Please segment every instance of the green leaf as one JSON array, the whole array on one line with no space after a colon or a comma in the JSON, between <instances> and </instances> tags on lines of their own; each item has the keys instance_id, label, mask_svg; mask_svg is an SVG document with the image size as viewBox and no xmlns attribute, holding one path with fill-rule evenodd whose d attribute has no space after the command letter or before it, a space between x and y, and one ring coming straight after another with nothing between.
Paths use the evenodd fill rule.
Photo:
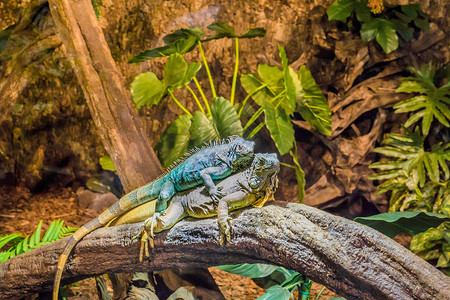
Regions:
<instances>
[{"instance_id":1,"label":"green leaf","mask_svg":"<svg viewBox=\"0 0 450 300\"><path fill-rule=\"evenodd\" d=\"M131 59L130 58L129 63L136 63L145 61L153 58L169 56L169 55L177 53L179 54L183 54L187 53L191 51L197 46L198 39L195 35L190 35L184 39L180 39L173 43L165 46L159 47L144 51L140 53Z\"/></svg>"},{"instance_id":2,"label":"green leaf","mask_svg":"<svg viewBox=\"0 0 450 300\"><path fill-rule=\"evenodd\" d=\"M419 6L415 4L410 4L412 5L402 5L400 6L403 13L404 12L410 19L414 19L418 17L417 11L421 9L420 8Z\"/></svg>"},{"instance_id":3,"label":"green leaf","mask_svg":"<svg viewBox=\"0 0 450 300\"><path fill-rule=\"evenodd\" d=\"M370 22L371 18L372 20L372 15L370 9L367 5L368 4L363 2L357 1L355 1L354 8L354 10L356 14L357 20L362 23Z\"/></svg>"},{"instance_id":4,"label":"green leaf","mask_svg":"<svg viewBox=\"0 0 450 300\"><path fill-rule=\"evenodd\" d=\"M355 3L358 1L352 0L339 0L341 1L336 1L327 9L328 20L335 20L344 21L350 16L354 9Z\"/></svg>"},{"instance_id":5,"label":"green leaf","mask_svg":"<svg viewBox=\"0 0 450 300\"><path fill-rule=\"evenodd\" d=\"M162 163L164 168L168 167L175 161L186 153L188 149L188 145L190 137L191 118L187 115L180 116L174 121L169 125L162 135L155 148L155 151L158 155L158 157Z\"/></svg>"},{"instance_id":6,"label":"green leaf","mask_svg":"<svg viewBox=\"0 0 450 300\"><path fill-rule=\"evenodd\" d=\"M191 82L199 70L201 69L202 65L201 63L197 62L196 62L189 65L186 71L183 79L181 83L182 86Z\"/></svg>"},{"instance_id":7,"label":"green leaf","mask_svg":"<svg viewBox=\"0 0 450 300\"><path fill-rule=\"evenodd\" d=\"M430 30L430 26L428 21L423 19L417 19L419 18L415 19L414 20L414 24L419 28L427 32Z\"/></svg>"},{"instance_id":8,"label":"green leaf","mask_svg":"<svg viewBox=\"0 0 450 300\"><path fill-rule=\"evenodd\" d=\"M410 246L410 250L415 253L431 250L437 245L442 244L443 236L443 230L438 228L430 228L424 232L419 233L415 235L411 241Z\"/></svg>"},{"instance_id":9,"label":"green leaf","mask_svg":"<svg viewBox=\"0 0 450 300\"><path fill-rule=\"evenodd\" d=\"M257 28L253 28L248 30L238 38L249 38L260 37L264 37L266 33L266 31L264 28L258 27Z\"/></svg>"},{"instance_id":10,"label":"green leaf","mask_svg":"<svg viewBox=\"0 0 450 300\"><path fill-rule=\"evenodd\" d=\"M304 119L314 128L324 135L331 135L331 111L329 107L328 102L322 93L320 87L316 83L310 71L303 65L299 68L298 76L303 88L304 105L300 105L301 102L297 102L298 106L298 110Z\"/></svg>"},{"instance_id":11,"label":"green leaf","mask_svg":"<svg viewBox=\"0 0 450 300\"><path fill-rule=\"evenodd\" d=\"M167 44L169 45L174 44L178 42L187 40L188 39L194 39L198 41L199 40L203 37L204 33L200 28L196 27L191 27L193 28L183 28L176 30L169 34L163 37L163 41Z\"/></svg>"},{"instance_id":12,"label":"green leaf","mask_svg":"<svg viewBox=\"0 0 450 300\"><path fill-rule=\"evenodd\" d=\"M101 166L104 170L115 171L116 171L116 169L112 160L111 157L107 156L102 156L101 158L100 156L99 162Z\"/></svg>"},{"instance_id":13,"label":"green leaf","mask_svg":"<svg viewBox=\"0 0 450 300\"><path fill-rule=\"evenodd\" d=\"M227 265L217 266L218 269L234 274L246 277L257 278L265 277L269 275L277 269L277 266L265 264L240 264L236 265Z\"/></svg>"},{"instance_id":14,"label":"green leaf","mask_svg":"<svg viewBox=\"0 0 450 300\"><path fill-rule=\"evenodd\" d=\"M219 139L219 135L216 131L213 124L211 119L210 119L203 113L199 111L196 111L191 119L190 133L191 137L188 148L198 147L205 143L210 141Z\"/></svg>"},{"instance_id":15,"label":"green leaf","mask_svg":"<svg viewBox=\"0 0 450 300\"><path fill-rule=\"evenodd\" d=\"M139 109L144 106L149 105L154 105L158 104L164 95L165 87L164 83L159 80L154 73L150 72L146 72L148 73L143 73L135 77L135 78L131 84L131 91L133 100L137 108Z\"/></svg>"},{"instance_id":16,"label":"green leaf","mask_svg":"<svg viewBox=\"0 0 450 300\"><path fill-rule=\"evenodd\" d=\"M261 79L258 79L257 75L251 74L243 74L241 77L241 83L247 93L252 95L252 99L260 106L262 106L264 102L272 102L274 98L279 96L285 90L284 81L284 76L283 71L279 68L275 66L270 66L266 64L262 65L258 65L258 73Z\"/></svg>"},{"instance_id":17,"label":"green leaf","mask_svg":"<svg viewBox=\"0 0 450 300\"><path fill-rule=\"evenodd\" d=\"M234 135L242 136L243 130L239 117L235 110L231 105L230 102L222 97L218 97L213 100L211 107L211 112L213 119L214 126L216 130L219 134L219 138L222 139Z\"/></svg>"},{"instance_id":18,"label":"green leaf","mask_svg":"<svg viewBox=\"0 0 450 300\"><path fill-rule=\"evenodd\" d=\"M381 47L382 47L386 54L390 53L398 48L398 37L394 28L394 25L389 21L384 19L380 19L379 24L378 31L376 36L376 40Z\"/></svg>"},{"instance_id":19,"label":"green leaf","mask_svg":"<svg viewBox=\"0 0 450 300\"><path fill-rule=\"evenodd\" d=\"M368 22L363 24L360 31L361 36L364 41L370 41L375 38L378 43L383 49L387 54L398 48L398 36L397 36L394 23L388 20L380 18L373 18Z\"/></svg>"},{"instance_id":20,"label":"green leaf","mask_svg":"<svg viewBox=\"0 0 450 300\"><path fill-rule=\"evenodd\" d=\"M185 76L188 67L186 62L182 56L180 54L176 53L171 55L170 56L166 64L165 69L165 74L164 81L166 88L172 86L174 86L181 83Z\"/></svg>"},{"instance_id":21,"label":"green leaf","mask_svg":"<svg viewBox=\"0 0 450 300\"><path fill-rule=\"evenodd\" d=\"M290 118L283 109L277 108L270 102L264 102L263 106L265 114L265 121L266 125L277 148L281 155L288 153L292 148L295 141L294 130Z\"/></svg>"},{"instance_id":22,"label":"green leaf","mask_svg":"<svg viewBox=\"0 0 450 300\"><path fill-rule=\"evenodd\" d=\"M281 285L275 285L266 290L265 294L257 298L256 300L289 300L290 298L290 293L288 289L280 286Z\"/></svg>"},{"instance_id":23,"label":"green leaf","mask_svg":"<svg viewBox=\"0 0 450 300\"><path fill-rule=\"evenodd\" d=\"M207 28L216 32L217 33L213 36L208 38L207 40L225 38L223 37L232 38L236 37L235 30L234 28L227 23L223 22L215 22L211 24L207 27Z\"/></svg>"},{"instance_id":24,"label":"green leaf","mask_svg":"<svg viewBox=\"0 0 450 300\"><path fill-rule=\"evenodd\" d=\"M437 227L443 222L450 221L450 219L444 215L434 213L413 211L415 212L406 211L400 212L385 213L367 217L363 217L355 218L355 221L373 228L392 238L401 232L405 232L414 235L427 230L432 227Z\"/></svg>"},{"instance_id":25,"label":"green leaf","mask_svg":"<svg viewBox=\"0 0 450 300\"><path fill-rule=\"evenodd\" d=\"M405 24L401 22L393 20L394 21L391 21L395 30L400 34L405 41L411 41L413 36L412 34L413 34L412 30Z\"/></svg>"},{"instance_id":26,"label":"green leaf","mask_svg":"<svg viewBox=\"0 0 450 300\"><path fill-rule=\"evenodd\" d=\"M2 236L0 238L0 249L4 247L7 243L12 242L10 243L16 244L24 239L25 237L20 234L10 234L12 235L8 235Z\"/></svg>"},{"instance_id":27,"label":"green leaf","mask_svg":"<svg viewBox=\"0 0 450 300\"><path fill-rule=\"evenodd\" d=\"M274 95L264 87L262 89L258 89L262 86L264 86L264 84L260 79L259 80L255 74L245 74L241 75L241 83L244 88L248 94L251 94L252 99L260 106L262 106L264 102L269 101L274 97Z\"/></svg>"},{"instance_id":28,"label":"green leaf","mask_svg":"<svg viewBox=\"0 0 450 300\"><path fill-rule=\"evenodd\" d=\"M297 76L293 69L288 66L288 62L284 48L278 44L279 54L282 60L285 89L286 89L287 101L284 101L284 107L288 115L290 115L294 112L295 108L296 102L301 102L299 103L304 104L304 99L302 96L302 87L300 81Z\"/></svg>"},{"instance_id":29,"label":"green leaf","mask_svg":"<svg viewBox=\"0 0 450 300\"><path fill-rule=\"evenodd\" d=\"M284 74L282 70L277 66L271 66L267 64L259 64L258 67L258 74L264 84L266 84L268 88L273 96L277 95L282 92L285 88L284 81Z\"/></svg>"},{"instance_id":30,"label":"green leaf","mask_svg":"<svg viewBox=\"0 0 450 300\"><path fill-rule=\"evenodd\" d=\"M361 37L363 41L368 42L376 38L378 31L379 23L374 20L362 24L360 32Z\"/></svg>"}]
</instances>

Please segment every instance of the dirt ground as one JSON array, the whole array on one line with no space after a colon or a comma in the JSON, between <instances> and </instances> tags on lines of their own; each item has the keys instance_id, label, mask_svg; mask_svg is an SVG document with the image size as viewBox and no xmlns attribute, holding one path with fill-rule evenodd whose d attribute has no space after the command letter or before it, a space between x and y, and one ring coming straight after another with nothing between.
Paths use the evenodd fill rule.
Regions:
<instances>
[{"instance_id":1,"label":"dirt ground","mask_svg":"<svg viewBox=\"0 0 450 300\"><path fill-rule=\"evenodd\" d=\"M36 228L39 221L43 219L43 231L47 229L47 225L52 221L59 219L65 220L65 225L79 227L96 216L79 206L77 196L75 192L71 187L51 190L35 195L31 194L28 189L14 186L1 186L0 191L0 234L21 233L25 235L32 233ZM226 299L237 299L248 300L255 299L265 293L264 289L260 288L249 278L243 277L225 272L214 268L209 269ZM67 293L67 299L73 300L84 299L97 299L94 279L89 278L72 285ZM315 299L317 294L322 290L323 286L319 284L314 283L311 290L311 295L310 299ZM326 288L319 299L329 299L338 296ZM295 298L297 298L297 293L295 292Z\"/></svg>"}]
</instances>

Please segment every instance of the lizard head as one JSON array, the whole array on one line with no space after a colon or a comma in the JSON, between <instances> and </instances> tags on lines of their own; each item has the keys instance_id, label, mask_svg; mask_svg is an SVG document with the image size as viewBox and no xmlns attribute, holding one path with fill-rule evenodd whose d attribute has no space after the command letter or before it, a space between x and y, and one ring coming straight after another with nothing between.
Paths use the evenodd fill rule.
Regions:
<instances>
[{"instance_id":1,"label":"lizard head","mask_svg":"<svg viewBox=\"0 0 450 300\"><path fill-rule=\"evenodd\" d=\"M252 204L255 206L262 206L268 199L273 199L273 195L278 185L278 178L277 176L280 170L280 164L275 153L270 154L256 154L251 166L251 174L249 180L249 185L254 191L258 191L263 192L263 196L254 203Z\"/></svg>"},{"instance_id":2,"label":"lizard head","mask_svg":"<svg viewBox=\"0 0 450 300\"><path fill-rule=\"evenodd\" d=\"M243 138L235 136L229 137L230 141L231 147L229 155L230 163L234 168L250 164L251 161L254 155L254 141L248 141Z\"/></svg>"}]
</instances>

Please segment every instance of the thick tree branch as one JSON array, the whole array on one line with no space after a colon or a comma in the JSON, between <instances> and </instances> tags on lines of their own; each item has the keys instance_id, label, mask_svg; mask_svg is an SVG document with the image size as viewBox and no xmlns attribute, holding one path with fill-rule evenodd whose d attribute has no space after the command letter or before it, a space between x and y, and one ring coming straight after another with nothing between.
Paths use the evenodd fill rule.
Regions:
<instances>
[{"instance_id":1,"label":"thick tree branch","mask_svg":"<svg viewBox=\"0 0 450 300\"><path fill-rule=\"evenodd\" d=\"M259 209L250 209L234 214L232 224L232 243L221 247L218 242L218 227L216 219L189 220L181 221L168 231L157 235L154 249L149 259L142 263L138 262L139 242L130 238L138 233L141 225L135 224L96 230L77 245L63 277L66 284L99 273L149 271L178 267L204 267L227 264L260 262L280 265L302 273L349 299L450 299L450 279L429 264L387 237L367 227L304 205L288 203L287 207L269 206ZM0 265L0 294L3 299L28 295L35 292L50 288L59 254L65 244L65 239L16 257Z\"/></svg>"}]
</instances>

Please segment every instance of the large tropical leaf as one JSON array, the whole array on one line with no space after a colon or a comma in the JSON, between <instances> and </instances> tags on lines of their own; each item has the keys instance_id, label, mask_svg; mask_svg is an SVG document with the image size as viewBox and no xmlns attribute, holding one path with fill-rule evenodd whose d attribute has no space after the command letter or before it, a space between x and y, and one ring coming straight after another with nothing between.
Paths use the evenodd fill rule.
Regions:
<instances>
[{"instance_id":1,"label":"large tropical leaf","mask_svg":"<svg viewBox=\"0 0 450 300\"><path fill-rule=\"evenodd\" d=\"M284 76L283 71L278 67L264 64L262 65L258 65L258 72L259 78L254 74L243 74L241 77L241 83L247 93L251 95L252 99L261 107L265 101L272 102L275 97L279 98L279 101L284 101L284 95L281 99L280 95L285 91L284 80Z\"/></svg>"},{"instance_id":2,"label":"large tropical leaf","mask_svg":"<svg viewBox=\"0 0 450 300\"><path fill-rule=\"evenodd\" d=\"M293 126L289 117L284 110L279 107L277 108L270 102L265 102L263 105L265 116L265 121L266 125L277 148L281 155L288 153L292 148L295 141L294 132Z\"/></svg>"},{"instance_id":3,"label":"large tropical leaf","mask_svg":"<svg viewBox=\"0 0 450 300\"><path fill-rule=\"evenodd\" d=\"M183 156L188 150L188 146L190 138L190 134L191 120L188 115L181 115L174 121L169 125L162 135L155 148L155 152L156 152L164 168L168 167L175 161L179 158Z\"/></svg>"},{"instance_id":4,"label":"large tropical leaf","mask_svg":"<svg viewBox=\"0 0 450 300\"><path fill-rule=\"evenodd\" d=\"M188 66L185 60L180 54L176 53L171 55L167 61L165 68L165 72L164 81L166 87L173 86L181 83L185 76Z\"/></svg>"},{"instance_id":5,"label":"large tropical leaf","mask_svg":"<svg viewBox=\"0 0 450 300\"><path fill-rule=\"evenodd\" d=\"M191 137L189 144L189 148L197 147L201 145L210 141L219 139L219 135L214 126L212 120L212 118L208 118L205 114L199 111L196 111L191 119L190 135Z\"/></svg>"},{"instance_id":6,"label":"large tropical leaf","mask_svg":"<svg viewBox=\"0 0 450 300\"><path fill-rule=\"evenodd\" d=\"M243 130L239 117L235 109L231 106L230 102L222 97L217 97L219 98L215 98L211 106L211 112L213 119L214 126L218 134L220 139L223 139L230 136L235 135L242 136Z\"/></svg>"},{"instance_id":7,"label":"large tropical leaf","mask_svg":"<svg viewBox=\"0 0 450 300\"><path fill-rule=\"evenodd\" d=\"M257 278L265 277L269 275L277 269L277 266L265 264L240 264L236 265L227 265L217 266L218 269L234 274L246 277Z\"/></svg>"},{"instance_id":8,"label":"large tropical leaf","mask_svg":"<svg viewBox=\"0 0 450 300\"><path fill-rule=\"evenodd\" d=\"M154 105L158 104L164 95L165 87L164 83L159 80L155 74L151 72L146 72L148 73L143 73L135 77L135 78L131 84L131 92L133 100L135 104L138 109L144 106L149 105Z\"/></svg>"},{"instance_id":9,"label":"large tropical leaf","mask_svg":"<svg viewBox=\"0 0 450 300\"><path fill-rule=\"evenodd\" d=\"M287 57L284 48L278 44L279 54L282 60L284 81L287 98L286 101L283 101L282 105L288 115L290 115L294 112L295 108L297 102L304 104L304 97L302 97L303 89L300 81L297 75L291 67L289 67Z\"/></svg>"},{"instance_id":10,"label":"large tropical leaf","mask_svg":"<svg viewBox=\"0 0 450 300\"><path fill-rule=\"evenodd\" d=\"M328 104L328 101L322 93L320 88L317 84L310 71L303 65L299 68L298 77L303 89L302 96L304 100L300 102L297 102L297 106L298 110L304 119L314 128L324 135L331 135L331 111Z\"/></svg>"},{"instance_id":11,"label":"large tropical leaf","mask_svg":"<svg viewBox=\"0 0 450 300\"><path fill-rule=\"evenodd\" d=\"M413 235L424 232L430 228L439 226L442 223L446 221L450 221L450 218L444 215L426 212L410 211L405 211L403 212L398 212L384 213L368 217L361 217L355 218L355 221L373 228L390 237L394 237L401 232L405 232Z\"/></svg>"},{"instance_id":12,"label":"large tropical leaf","mask_svg":"<svg viewBox=\"0 0 450 300\"><path fill-rule=\"evenodd\" d=\"M256 300L289 300L291 295L290 291L286 288L279 285L275 285L266 290L265 294L257 298Z\"/></svg>"}]
</instances>

